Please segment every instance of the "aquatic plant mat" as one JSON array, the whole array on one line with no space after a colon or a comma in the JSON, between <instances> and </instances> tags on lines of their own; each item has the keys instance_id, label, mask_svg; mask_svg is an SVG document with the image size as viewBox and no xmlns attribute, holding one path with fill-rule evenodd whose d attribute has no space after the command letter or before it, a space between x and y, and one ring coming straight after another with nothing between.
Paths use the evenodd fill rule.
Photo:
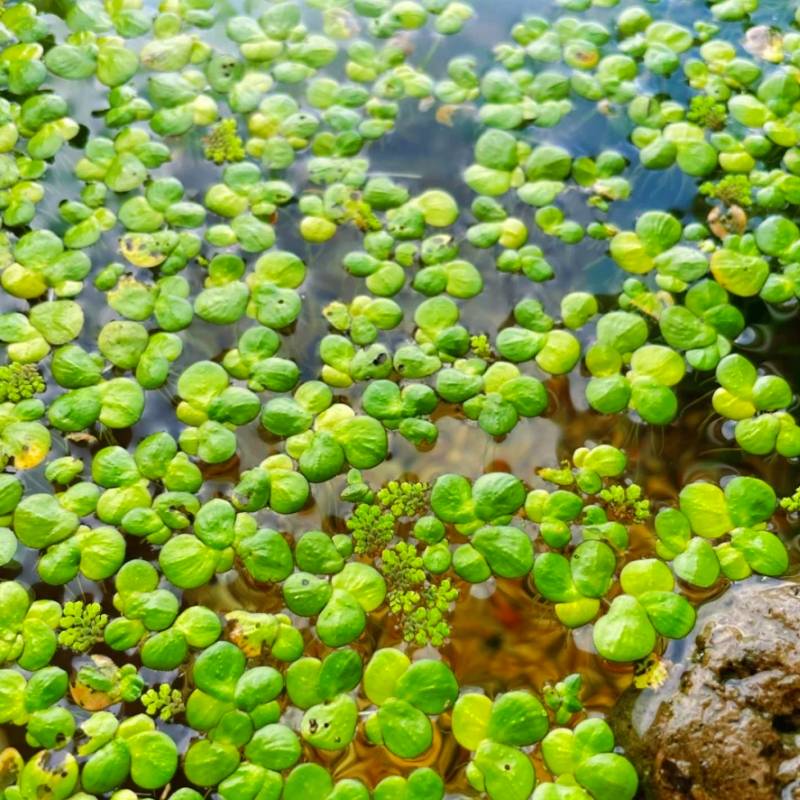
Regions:
<instances>
[{"instance_id":1,"label":"aquatic plant mat","mask_svg":"<svg viewBox=\"0 0 800 800\"><path fill-rule=\"evenodd\" d=\"M643 790L643 774L618 746L606 717L624 693L663 686L676 675L698 632L698 608L737 586L797 579L800 431L795 415L800 279L800 12L784 0L618 2L614 0L216 0L6 0L0 7L0 695L2 800L202 800L443 800L630 800Z\"/></svg>"}]
</instances>

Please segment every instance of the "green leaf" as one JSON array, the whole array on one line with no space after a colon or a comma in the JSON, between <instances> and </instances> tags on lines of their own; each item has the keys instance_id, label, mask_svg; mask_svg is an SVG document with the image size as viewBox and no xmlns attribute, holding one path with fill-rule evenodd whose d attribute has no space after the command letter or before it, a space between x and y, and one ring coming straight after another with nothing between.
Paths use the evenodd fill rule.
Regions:
<instances>
[{"instance_id":1,"label":"green leaf","mask_svg":"<svg viewBox=\"0 0 800 800\"><path fill-rule=\"evenodd\" d=\"M398 677L393 694L397 697L410 703L428 715L438 715L451 707L458 695L458 685L452 671L447 665L440 661L425 659L414 663Z\"/></svg>"},{"instance_id":2,"label":"green leaf","mask_svg":"<svg viewBox=\"0 0 800 800\"><path fill-rule=\"evenodd\" d=\"M495 700L488 723L487 737L496 742L517 747L526 747L543 738L549 727L549 718L541 702L533 695L524 691L512 691L504 694Z\"/></svg>"},{"instance_id":3,"label":"green leaf","mask_svg":"<svg viewBox=\"0 0 800 800\"><path fill-rule=\"evenodd\" d=\"M645 608L634 598L627 595L620 595L613 600L608 612L595 623L593 631L593 640L599 654L610 661L625 662L640 660L652 652L656 643L656 632L647 615Z\"/></svg>"},{"instance_id":4,"label":"green leaf","mask_svg":"<svg viewBox=\"0 0 800 800\"><path fill-rule=\"evenodd\" d=\"M245 749L245 755L248 760L257 765L272 770L281 770L291 767L299 760L301 753L301 747L299 739L293 731L284 725L276 723L267 725L257 730Z\"/></svg>"},{"instance_id":5,"label":"green leaf","mask_svg":"<svg viewBox=\"0 0 800 800\"><path fill-rule=\"evenodd\" d=\"M376 716L383 742L390 752L401 758L410 759L419 757L430 748L433 738L433 730L430 722L424 713L404 700L392 697L379 707Z\"/></svg>"},{"instance_id":6,"label":"green leaf","mask_svg":"<svg viewBox=\"0 0 800 800\"><path fill-rule=\"evenodd\" d=\"M715 584L719 576L720 568L716 553L710 543L706 540L696 537L691 539L685 550L677 555L674 560L674 567L678 576L689 583L703 588L707 588Z\"/></svg>"},{"instance_id":7,"label":"green leaf","mask_svg":"<svg viewBox=\"0 0 800 800\"><path fill-rule=\"evenodd\" d=\"M715 538L731 530L734 526L728 512L728 507L724 493L718 486L709 483L699 482L693 482L682 489L679 496L680 511L686 516L694 533L707 538Z\"/></svg>"},{"instance_id":8,"label":"green leaf","mask_svg":"<svg viewBox=\"0 0 800 800\"><path fill-rule=\"evenodd\" d=\"M133 736L127 740L131 758L131 777L134 783L142 789L149 790L160 788L168 783L176 771L178 762L178 752L175 744L166 734L159 731L144 731Z\"/></svg>"}]
</instances>

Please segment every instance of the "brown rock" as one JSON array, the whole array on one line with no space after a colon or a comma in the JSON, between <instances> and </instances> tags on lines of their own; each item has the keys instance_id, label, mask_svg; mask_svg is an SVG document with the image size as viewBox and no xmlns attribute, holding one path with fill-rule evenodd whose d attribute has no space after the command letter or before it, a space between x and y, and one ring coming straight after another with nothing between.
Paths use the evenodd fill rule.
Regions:
<instances>
[{"instance_id":1,"label":"brown rock","mask_svg":"<svg viewBox=\"0 0 800 800\"><path fill-rule=\"evenodd\" d=\"M710 604L701 612L696 642L660 689L641 692L630 690L617 705L612 722L619 742L640 771L643 796L649 800L800 800L800 584L765 585L754 581L729 591L721 600Z\"/></svg>"}]
</instances>

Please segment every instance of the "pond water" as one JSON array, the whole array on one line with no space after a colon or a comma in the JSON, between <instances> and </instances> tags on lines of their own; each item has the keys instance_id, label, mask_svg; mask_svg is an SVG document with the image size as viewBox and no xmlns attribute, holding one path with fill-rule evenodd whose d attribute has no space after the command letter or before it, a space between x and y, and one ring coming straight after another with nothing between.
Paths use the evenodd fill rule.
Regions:
<instances>
[{"instance_id":1,"label":"pond water","mask_svg":"<svg viewBox=\"0 0 800 800\"><path fill-rule=\"evenodd\" d=\"M133 124L110 128L108 112L110 87L94 78L94 68L79 76L80 62L97 60L98 47L118 47L141 54L154 35L149 31L150 19L158 14L156 25L160 40L189 34L215 50L231 54L252 76L278 71L288 49L274 59L247 60L240 51L257 38L249 26L270 9L280 6L272 2L167 2L138 4L108 0L105 4L93 0L42 5L37 13L49 30L47 37L19 26L12 10L32 6L9 3L0 11L7 45L0 44L2 96L12 103L49 91L65 98L68 111L46 119L51 124L68 115L81 127L75 136L64 136L63 146L40 159L46 168L39 180L44 194L35 202L35 215L17 225L6 219L1 266L7 279L14 262L26 261L16 244L29 230L50 231L69 242L71 226L104 207L117 216L88 243L72 244L73 251L87 253L92 265L76 288L54 278L39 292L21 290L10 278L0 293L0 337L6 342L8 360L38 364L47 386L36 395L48 407L74 390L87 392L113 378L139 378L138 365L146 357L133 343L135 330L121 328L116 342L109 342L109 324L126 318L140 323L146 339L159 331L169 331L180 345L169 361L163 380L155 381L144 393L144 405L132 424L104 424L97 414L69 409L65 417L86 422L59 422L52 414L39 420L51 432L50 446L46 458L22 470L19 437L3 439L7 475L16 475L24 486L25 497L62 492L78 480L99 484L110 505L118 502L125 509L145 507L149 510L152 498L170 489L197 496L185 527L160 522L157 534L148 528L144 536L127 528L137 527L133 516L123 523L124 512L110 507L105 516L94 507L75 506L86 530L105 526L124 530L124 562L141 559L157 566L159 585L177 599L176 608L204 606L220 616L239 611L289 615L290 624L301 633L304 657L324 658L334 648L322 641L315 626L317 613L304 615L287 606L283 577L273 581L255 579L238 532L233 544L233 524L215 519L199 550L174 556L180 566L164 567L165 540L186 534L199 506L215 499L232 500L241 519L251 512L255 527L278 530L294 548L308 530L339 536L335 545L352 561L387 572L380 548L375 553L349 554L343 540L351 538L348 521L356 504L341 494L354 477L346 475L355 458L342 456L341 467L323 481L310 483L308 498L290 511L247 504L247 492L235 487L246 477L262 471L264 460L287 452L294 457L281 471L299 477L303 465L299 453L309 446L309 440L300 441L323 406L304 429L267 430L260 407L280 397L289 398L296 386L325 378L319 343L338 332L322 312L336 301L348 302L367 292L364 279L343 268L352 252L365 249L365 231L346 214L338 218L338 230L323 242L310 242L302 235L304 217L325 216L320 210L326 182L314 179L314 161L337 155L341 163L367 157L369 179L389 179L406 189L412 199L432 189L443 189L461 213L444 227L422 223L426 236L446 232L458 244L457 256L475 266L482 289L454 298L459 311L458 323L472 335L485 334L494 348L489 350L488 362L507 362L497 345L499 333L515 325L514 307L528 297L538 300L558 330L568 330L582 356L566 368L545 370L533 357L517 360L516 374L530 375L546 388L546 409L529 416L513 412L516 424L497 436L477 422L468 402L448 402L435 396L435 407L417 416L435 424L436 441L418 441L397 431L397 415L387 423L386 450L362 469L363 479L375 490L393 480L422 481L430 487L448 472L464 476L472 483L484 474L511 473L524 483L524 492L558 487L536 471L570 463L577 449L610 444L628 457L623 471L604 473L605 485L638 484L652 511L639 521L620 516L627 528L628 544L612 549L604 545L616 560L595 613L572 627L565 627L556 612L555 598L543 591L530 567L514 577L503 576L503 569L488 569L489 578L473 582L449 566L432 572L426 563L426 579L431 586L440 582L443 571L459 592L444 614L449 634L439 643L403 641L402 616L382 600L370 608L357 635L335 644L352 647L365 665L383 647L404 649L413 660L440 659L452 669L461 693L482 692L492 699L517 689L541 697L546 686L578 672L582 678L582 712L568 719L570 727L584 717L602 717L631 685L641 659L610 658L599 653L593 631L615 597L624 593L618 579L622 566L638 559L663 559L672 566L675 553L667 558L659 540L654 513L665 508L678 508L692 521L693 539L725 541L733 528L752 534L768 527L776 536L767 545L760 540L743 548L746 570L796 580L800 576L800 545L794 532L794 515L778 508L776 498L791 497L799 483L796 455L792 448L764 446L762 438L754 446L744 446L740 419L795 411L796 365L800 356L797 332L798 303L794 294L784 302L765 302L761 284L738 292L740 275L762 268L753 262L734 265L734 277L720 278L712 254L722 251L722 238L711 223L697 234L698 224L705 226L712 207L731 215L730 202L727 205L700 191L703 181L718 182L727 174L751 174L753 187L780 184L775 176L765 178L768 169L796 179L788 166L798 151L794 144L800 135L798 97L788 98L791 110L780 113L771 109L769 121L745 125L733 110L737 97L753 97L762 77L782 69L797 83L799 55L793 9L779 0L765 0L730 20L719 22L715 31L697 24L713 24L712 9L697 0L668 0L641 4L642 14L652 15L653 21L638 23L636 37L652 45L658 36L651 30L651 40L646 39L649 24L667 20L673 32L663 32L652 53L645 56L646 44L625 50L619 20L633 20L632 9L640 5L625 0L619 3L571 4L538 0L524 5L516 0L472 0L473 16L452 36L435 32L436 13L405 31L399 22L389 37L371 37L369 18L363 8L392 6L387 2L298 2L294 5L307 28L292 25L293 34L273 34L272 45L287 38L302 43L308 34L333 37L340 52L330 63L308 70L300 79L263 85L255 89L256 102L237 101L231 89L208 88L209 53L196 54L194 63L161 52L119 84L131 97L149 98L153 108L175 112L175 117L164 113L161 131L151 111ZM281 93L298 100L299 109L324 119L318 130L352 129L350 117L340 106L341 120L312 107L305 93L312 80L328 78L345 83L357 71L344 52L359 37L380 47L388 41L420 74L432 76L428 89L417 90L413 83L396 90L384 89L385 99L397 97L397 121L387 133L342 156L330 149L332 140L296 134L290 147L298 150L284 167L261 160L259 146L246 139L258 135L257 104ZM286 776L297 761L322 764L336 782L350 778L361 780L371 790L388 775L408 776L413 769L430 766L442 778L448 798L478 797L482 778L475 778L475 747L463 747L463 737L454 732L452 700L443 712L428 715L433 719L431 745L409 758L375 742L368 730L376 706L362 689L347 688L357 701L360 723L350 742L332 751L297 739L303 754L276 768ZM110 563L115 557L103 552L105 544L85 555L77 543L71 551L62 544L73 532L51 533L55 512L41 511L27 527L44 532L20 535L20 513L6 508L3 524L15 546L0 568L4 585L15 581L28 588L35 599L63 603L78 599L98 602L110 620L124 619L128 625L136 615L116 593L115 574L121 564L112 564L110 571L87 569L85 562L102 554ZM562 147L572 159L572 171L559 175L557 159L532 179L519 165L507 168L514 174L507 192L495 192L504 212L527 226L527 244L540 247L539 255L552 267L552 279L535 283L522 273L496 268L500 252L519 250L526 240L502 245L484 245L476 230L475 194L491 194L465 179L476 160L475 142L488 131L510 129L523 162L543 146ZM615 373L630 374L631 352L646 345L640 341L621 356L617 368L601 375L587 365L590 349L601 339L602 320L625 307L632 317L649 320L645 341L671 347L681 366L682 379L664 382L675 392L676 413L659 425L628 401L612 412L591 400L595 382ZM487 83L479 84L479 78L497 69L525 88L543 72L566 79L580 70L562 60L561 46L569 45L563 18L577 19L589 28L576 28L572 36L600 55L631 53L634 77L613 77L599 89L602 97L566 88L570 111L546 126L538 109L517 125L504 125L503 114L509 114L512 104L488 97ZM104 267L121 262L120 275L130 276L148 291L170 271L163 268L166 256L150 239L157 229L183 229L169 221L169 208L183 201L207 206L198 225L186 225L201 244L175 273L185 283L171 301L161 283L158 288L167 306L194 301L208 288L223 287L241 278L252 293L246 312L226 316L238 301L229 293L216 301L216 313L199 313L196 302L190 324L165 326L168 310L135 316L123 309L124 297L111 301L127 278L103 281ZM222 180L223 168L204 154L205 138L218 117L237 119L239 132L249 150L243 162L260 166L260 180L286 181L294 196L287 202L274 202L266 214L257 208L258 196L244 201L243 210L219 213L206 193ZM426 297L411 285L418 264L406 269L409 278L396 293L384 292L403 310L402 321L376 333L388 357L417 340L428 343L427 357L439 360L439 367L406 380L401 369L379 374L377 369L366 380L330 380L333 401L362 415L367 390L383 377L402 385L436 384L436 373L461 362L414 322L415 312ZM102 633L82 653L61 644L46 661L32 669L9 658L6 668L15 669L28 680L48 662L63 669L74 681L79 664L86 664L87 654L109 657L117 665L134 664L146 689L168 683L186 701L197 687L191 667L198 654L210 644L188 647L176 664L143 659L143 644L155 631L172 626L173 618L160 627L145 628L126 648L109 641ZM167 432L189 456L186 459L203 481L195 484L194 471L167 487L163 473L151 479L143 503L128 499L108 499L108 492L120 492L143 477L137 472L133 479L119 476L129 464L112 465L104 483L101 468L91 461L104 448L115 446L132 452L145 437ZM735 476L758 478L775 491L767 512L733 510L727 528L709 536L698 529L681 489L698 481L726 487ZM169 161L144 165L144 175L130 190L116 191L110 185L100 203L92 205L83 191L86 185L105 186L110 180L107 154L93 157L87 143L99 137L114 138L118 131L141 130L168 146ZM567 525L567 542L553 546L540 532L543 524L520 500L509 513L479 517L440 516L446 524L449 549L465 548L480 527L505 526L512 520L537 558L547 551L562 551L569 556L581 542L605 537L587 533L574 514ZM771 397L748 414L731 413L727 418L711 403L722 383L716 366L730 351L748 358L760 375L782 376L791 400L774 404ZM233 424L221 425L220 437L235 431L234 454L203 459L202 452L215 456L220 445L201 425L209 423L209 397L218 392L212 372L198 376L193 395L179 380L194 365L211 361L229 368L232 386L251 387L258 411ZM612 244L617 233L635 229L644 212L667 212L677 220L679 236L638 258L654 258L681 240L694 255L673 256L679 267L633 269L623 258L615 257ZM682 132L677 163L662 169L649 168L643 162L644 130L649 125L649 138L669 138L662 130L670 123L682 125L686 109L699 94L714 96L721 105L730 140L722 141L719 131ZM254 299L269 277L259 277L256 262L265 253L280 250L295 254L305 264L304 280L280 285L280 289L303 301L287 325L265 322L267 312ZM719 284L730 292L723 304L739 308L742 323L730 336L715 311L703 308L705 328L697 335L686 320L681 321L683 333L666 334L657 317L669 306L683 308L686 289L701 282ZM296 365L297 374L282 388L258 384L254 373L231 368L231 350L243 347L240 336L257 325L277 331L283 365L272 365L279 372ZM43 83L15 92L10 80L16 43L41 41L43 54L68 41L61 65L55 56L45 57L47 75ZM77 755L82 768L88 752L79 750L81 733L50 745L30 734L29 713L9 714L3 727L5 742L30 760L40 750L49 748ZM193 781L180 768L151 784L125 772L117 783L83 788L92 795L109 793L117 787L167 797L181 786L198 788L204 795L218 791L219 780ZM18 335L19 314L34 318L33 310L47 302L72 298L83 311L82 324L70 335L59 337L50 330L57 323L47 318L41 330ZM53 350L76 345L90 353L101 349L97 379L70 385L58 379ZM678 570L677 591L697 607L736 587L711 551L718 577L694 582ZM740 210L747 231L761 230L773 218L796 219L797 196L782 203L761 195ZM143 208L130 206L130 198L143 196L152 181L172 176L183 185L182 199L175 195L157 211L153 226L142 220ZM793 275L800 253L794 248L798 228L793 226L782 249L760 244L752 257L774 275ZM183 712L155 722L177 745L182 756L217 723L193 726ZM589 230L592 223L604 228L605 234L580 236L578 241L534 221L538 206L561 208L563 218ZM574 180L576 159L584 159L584 167L604 151L615 151L621 165L602 189L599 177L582 183ZM511 31L522 19L537 15L547 22L539 29L531 22L527 57L521 52L519 65L509 56L506 68L499 64L501 42L511 43ZM703 42L713 39L720 51L729 45L740 60L752 59L762 72L746 85L726 71L727 52L724 58L707 50L703 54ZM693 639L692 625L673 639L659 635L653 651L666 666L685 658ZM459 56L468 56L467 69L475 79L470 89L450 98L440 85ZM583 292L597 302L581 324L564 326L562 298ZM654 304L652 313L619 302L629 279L642 278ZM19 763L5 752L0 788L11 786L5 800L33 800L32 788L14 789ZM230 777L242 756L267 767L247 754L246 739L237 732L216 733L234 754L230 769L211 770L215 776ZM713 165L699 172L695 164L681 161L681 146L690 151L699 139L712 141ZM530 759L541 783L555 778L540 747L524 740L517 749ZM305 708L283 693L280 696L280 722L299 733ZM153 270L138 264L122 237L143 237L136 244L155 249L162 257ZM84 463L70 480L56 481L46 474L48 465L60 457L74 457ZM532 42L560 29L563 39L554 58L531 58ZM635 116L643 113L635 101L648 97L661 104L669 121L646 125ZM532 794L519 794L524 778L512 789L488 779L483 787L493 800L523 800ZM756 156L744 159L747 169L726 167L717 153L742 155L742 141L759 137L767 144L751 143ZM233 231L233 218L247 214L263 239L258 245L248 247L245 235ZM234 273L236 267L222 266L214 277L208 263L219 253L241 254L246 277ZM778 571L759 569L760 547L778 547L787 564ZM55 702L72 713L78 727L92 717L75 693ZM145 712L139 696L107 706L120 720ZM393 521L394 540L414 540L416 514ZM529 203L515 190L523 184L539 191L554 190L552 201ZM292 139L280 128L281 118L263 124L268 133L261 136L261 150L271 139ZM287 663L266 650L248 665L270 664L287 674ZM781 43L786 56L770 59L763 48L753 53L753 42ZM684 280L683 263L711 258L711 273L708 267ZM2 151L21 157L35 127ZM437 793L383 794L384 799L437 800ZM53 257L27 265L23 283L33 281ZM598 492L581 490L571 479L564 487L582 496L582 506L595 502ZM692 63L705 59L711 77L687 79ZM243 788L222 791L223 800L254 800ZM22 352L16 343L40 337L45 350ZM206 578L196 578L208 551L218 560ZM691 359L719 347L715 361L700 368ZM649 368L647 385L659 384L659 372L671 368L667 362ZM195 103L187 125L176 123L178 106ZM136 396L123 392L117 402L123 415L136 404ZM254 555L261 568L274 567L275 550ZM586 786L587 798L615 800L626 792L614 795ZM238 208L241 185L226 188L226 201ZM505 106L494 127L487 109L490 101ZM351 181L347 202L357 202L364 182ZM37 797L65 799L80 790L76 781L63 794L38 794ZM337 453L349 435L340 425L329 428L337 438ZM25 452L37 446L31 429L21 433ZM404 1L395 4L413 17L422 6ZM391 215L376 206L377 227L387 226ZM204 119L205 108L197 97L210 98L217 111ZM370 96L379 97L378 80L361 83ZM502 560L513 545L502 538L495 557ZM676 68L659 67L659 59L676 58ZM477 345L458 354L463 359L477 356ZM698 511L711 517L719 510L713 503ZM353 104L350 115L364 115L363 102ZM550 170L560 187L544 187ZM214 751L205 758L223 760L231 754ZM69 201L85 205L69 217ZM4 411L0 425L7 426L13 408ZM273 501L277 493L277 473L271 474ZM191 500L175 500L176 507L191 508ZM10 707L13 689L1 689ZM126 8L133 14L128 24L120 16ZM22 635L8 622L8 637ZM447 3L424 3L439 12ZM688 37L686 47L675 44L679 35ZM208 232L211 226L232 226L225 231ZM148 30L134 30L141 16ZM177 38L172 43L173 55L183 45ZM4 190L20 181L4 178ZM773 102L767 91L756 102ZM211 545L214 535L231 540ZM497 222L489 214L483 221L487 227ZM426 513L431 513L431 497L426 495ZM108 29L103 26L103 15L110 15ZM158 58L171 66L159 70ZM4 121L18 114L10 108ZM421 555L426 544L416 538ZM117 41L102 38L123 34ZM406 238L419 244L420 236ZM86 159L96 162L90 171ZM734 7L738 0L724 0Z\"/></svg>"}]
</instances>

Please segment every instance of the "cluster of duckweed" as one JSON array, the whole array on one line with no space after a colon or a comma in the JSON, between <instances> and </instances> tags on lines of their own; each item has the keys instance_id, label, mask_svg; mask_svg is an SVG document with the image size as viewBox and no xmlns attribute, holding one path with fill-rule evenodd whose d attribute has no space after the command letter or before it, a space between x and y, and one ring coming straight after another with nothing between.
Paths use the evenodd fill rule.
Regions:
<instances>
[{"instance_id":1,"label":"cluster of duckweed","mask_svg":"<svg viewBox=\"0 0 800 800\"><path fill-rule=\"evenodd\" d=\"M745 347L754 314L791 314L800 296L800 229L792 219L800 202L800 31L757 24L758 0L721 0L699 10L691 27L670 20L668 4L565 0L520 20L490 54L454 55L428 71L436 46L491 9L455 0L319 0L242 3L166 0L156 10L138 0L69 0L51 9L20 1L0 7L0 283L2 287L0 391L0 716L12 742L0 759L2 800L154 797L197 800L212 790L224 800L442 800L453 776L419 764L446 740L461 752L458 789L499 800L632 800L639 780L604 720L584 707L582 676L501 691L460 684L447 655L459 602L508 582L522 585L566 632L581 628L601 665L624 664L640 687L665 679L664 642L691 634L699 595L753 575L781 577L791 566L780 517L800 510L800 491L782 499L759 477L689 481L672 500L651 499L635 480L635 460L611 444L588 442L561 464L519 476L495 467L472 479L473 452L458 454L462 470L374 478L403 439L423 464L445 416L455 415L482 446L553 412L558 376L572 379L593 415L625 415L639 424L666 428L682 413L685 383L703 379L730 446L753 456L800 457L793 386ZM408 117L432 108L444 138L457 118L472 117L471 143L447 189L377 170L369 157ZM553 255L590 240L617 274L602 296L581 287L546 303L545 284L558 279ZM702 222L656 207L634 217L618 214L642 177L657 170L689 182ZM630 141L590 153L572 149L562 126L586 113L618 123ZM360 747L390 754L378 782L342 776L329 756ZM496 330L470 321L499 279L519 287ZM236 580L259 594L263 604L207 599ZM337 511L316 531L302 515L330 495ZM306 354L304 328L325 330ZM376 646L375 628L386 629L391 646ZM435 42L427 58L415 52L414 42Z\"/></svg>"}]
</instances>

